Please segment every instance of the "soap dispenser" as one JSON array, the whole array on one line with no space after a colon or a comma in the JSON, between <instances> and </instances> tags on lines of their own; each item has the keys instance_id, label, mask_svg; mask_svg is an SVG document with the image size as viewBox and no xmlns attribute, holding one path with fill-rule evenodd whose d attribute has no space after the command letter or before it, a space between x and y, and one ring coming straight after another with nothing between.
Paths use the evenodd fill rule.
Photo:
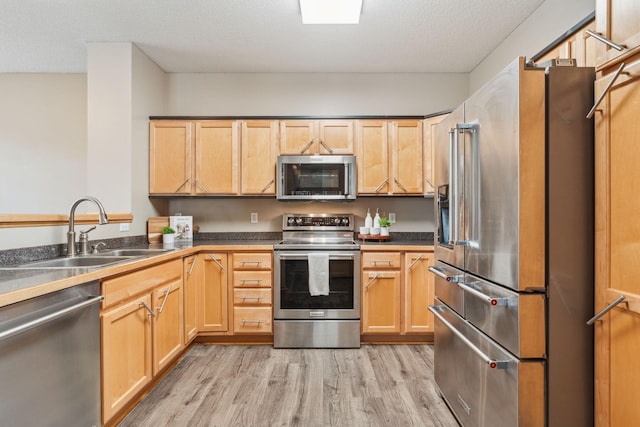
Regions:
<instances>
[{"instance_id":1,"label":"soap dispenser","mask_svg":"<svg viewBox=\"0 0 640 427\"><path fill-rule=\"evenodd\" d=\"M378 210L379 209L376 209L376 213L374 218L373 219L373 227L375 228L379 228L380 226L380 216Z\"/></svg>"},{"instance_id":2,"label":"soap dispenser","mask_svg":"<svg viewBox=\"0 0 640 427\"><path fill-rule=\"evenodd\" d=\"M373 222L372 218L370 214L370 209L368 209L367 212L367 214L365 218L365 227L370 228L373 226Z\"/></svg>"}]
</instances>

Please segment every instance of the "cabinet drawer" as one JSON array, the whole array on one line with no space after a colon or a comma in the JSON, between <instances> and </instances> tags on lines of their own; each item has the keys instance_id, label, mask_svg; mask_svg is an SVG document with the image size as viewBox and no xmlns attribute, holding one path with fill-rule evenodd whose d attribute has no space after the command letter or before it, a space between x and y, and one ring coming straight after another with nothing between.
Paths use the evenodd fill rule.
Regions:
<instances>
[{"instance_id":1,"label":"cabinet drawer","mask_svg":"<svg viewBox=\"0 0 640 427\"><path fill-rule=\"evenodd\" d=\"M233 270L270 270L272 267L272 257L271 253L233 253Z\"/></svg>"},{"instance_id":2,"label":"cabinet drawer","mask_svg":"<svg viewBox=\"0 0 640 427\"><path fill-rule=\"evenodd\" d=\"M156 287L182 280L182 259L178 259L143 269L117 277L102 281L102 293L105 298L103 304L103 308L118 303L142 292L148 291Z\"/></svg>"},{"instance_id":3,"label":"cabinet drawer","mask_svg":"<svg viewBox=\"0 0 640 427\"><path fill-rule=\"evenodd\" d=\"M234 333L272 333L272 321L273 317L271 307L234 307Z\"/></svg>"},{"instance_id":4,"label":"cabinet drawer","mask_svg":"<svg viewBox=\"0 0 640 427\"><path fill-rule=\"evenodd\" d=\"M374 252L364 252L362 255L362 269L400 269L400 261L401 257L399 252Z\"/></svg>"},{"instance_id":5,"label":"cabinet drawer","mask_svg":"<svg viewBox=\"0 0 640 427\"><path fill-rule=\"evenodd\" d=\"M234 289L234 305L270 305L272 302L272 298L271 289L266 288L260 289Z\"/></svg>"},{"instance_id":6,"label":"cabinet drawer","mask_svg":"<svg viewBox=\"0 0 640 427\"><path fill-rule=\"evenodd\" d=\"M272 281L272 275L271 271L233 271L233 286L239 288L270 288Z\"/></svg>"}]
</instances>

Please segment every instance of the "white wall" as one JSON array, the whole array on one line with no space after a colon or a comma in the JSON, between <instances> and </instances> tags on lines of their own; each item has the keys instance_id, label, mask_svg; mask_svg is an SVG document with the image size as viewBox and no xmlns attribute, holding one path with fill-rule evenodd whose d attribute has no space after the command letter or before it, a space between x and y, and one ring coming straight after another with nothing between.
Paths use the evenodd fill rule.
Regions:
<instances>
[{"instance_id":1,"label":"white wall","mask_svg":"<svg viewBox=\"0 0 640 427\"><path fill-rule=\"evenodd\" d=\"M546 0L536 11L515 30L489 55L471 72L469 86L471 95L518 56L525 56L529 58L542 50L595 10L595 0Z\"/></svg>"}]
</instances>

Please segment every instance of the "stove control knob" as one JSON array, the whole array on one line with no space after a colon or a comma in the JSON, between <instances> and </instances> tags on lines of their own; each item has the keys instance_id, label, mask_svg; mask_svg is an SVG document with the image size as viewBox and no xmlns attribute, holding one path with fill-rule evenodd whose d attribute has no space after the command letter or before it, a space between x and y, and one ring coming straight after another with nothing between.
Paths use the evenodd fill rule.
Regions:
<instances>
[{"instance_id":1,"label":"stove control knob","mask_svg":"<svg viewBox=\"0 0 640 427\"><path fill-rule=\"evenodd\" d=\"M297 225L301 225L302 223L302 219L301 217L297 217L295 218L295 222Z\"/></svg>"},{"instance_id":2,"label":"stove control knob","mask_svg":"<svg viewBox=\"0 0 640 427\"><path fill-rule=\"evenodd\" d=\"M287 224L289 225L293 225L294 223L294 218L291 217L287 219Z\"/></svg>"},{"instance_id":3,"label":"stove control knob","mask_svg":"<svg viewBox=\"0 0 640 427\"><path fill-rule=\"evenodd\" d=\"M346 226L350 225L349 224L349 219L348 217L344 217L343 219L342 217L342 224Z\"/></svg>"}]
</instances>

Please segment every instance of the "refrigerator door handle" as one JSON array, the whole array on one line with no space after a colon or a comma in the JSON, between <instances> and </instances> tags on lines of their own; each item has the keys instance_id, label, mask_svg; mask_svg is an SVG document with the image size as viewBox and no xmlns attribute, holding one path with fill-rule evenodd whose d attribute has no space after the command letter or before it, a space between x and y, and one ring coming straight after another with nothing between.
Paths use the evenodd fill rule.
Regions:
<instances>
[{"instance_id":1,"label":"refrigerator door handle","mask_svg":"<svg viewBox=\"0 0 640 427\"><path fill-rule=\"evenodd\" d=\"M505 298L503 297L499 298L495 298L485 294L481 292L466 284L459 282L458 287L464 291L476 297L492 306L509 306L510 300L516 300L514 301L517 305L517 298Z\"/></svg>"},{"instance_id":2,"label":"refrigerator door handle","mask_svg":"<svg viewBox=\"0 0 640 427\"><path fill-rule=\"evenodd\" d=\"M450 209L450 229L451 238L450 243L456 246L469 246L470 242L461 238L460 229L460 218L459 179L460 175L459 166L459 161L460 157L459 152L459 135L469 132L475 132L476 125L465 123L457 123L455 128L450 129L450 188L451 192Z\"/></svg>"},{"instance_id":3,"label":"refrigerator door handle","mask_svg":"<svg viewBox=\"0 0 640 427\"><path fill-rule=\"evenodd\" d=\"M448 275L445 271L444 273L443 268L434 266L427 267L430 272L443 279L449 282L453 282L455 283L459 282L463 280L463 275Z\"/></svg>"},{"instance_id":4,"label":"refrigerator door handle","mask_svg":"<svg viewBox=\"0 0 640 427\"><path fill-rule=\"evenodd\" d=\"M463 333L458 330L441 315L440 312L445 309L441 306L429 306L428 308L434 315L439 320L454 334L475 353L492 369L507 369L509 366L509 361L499 360L494 359L485 354L485 353L468 339Z\"/></svg>"}]
</instances>

